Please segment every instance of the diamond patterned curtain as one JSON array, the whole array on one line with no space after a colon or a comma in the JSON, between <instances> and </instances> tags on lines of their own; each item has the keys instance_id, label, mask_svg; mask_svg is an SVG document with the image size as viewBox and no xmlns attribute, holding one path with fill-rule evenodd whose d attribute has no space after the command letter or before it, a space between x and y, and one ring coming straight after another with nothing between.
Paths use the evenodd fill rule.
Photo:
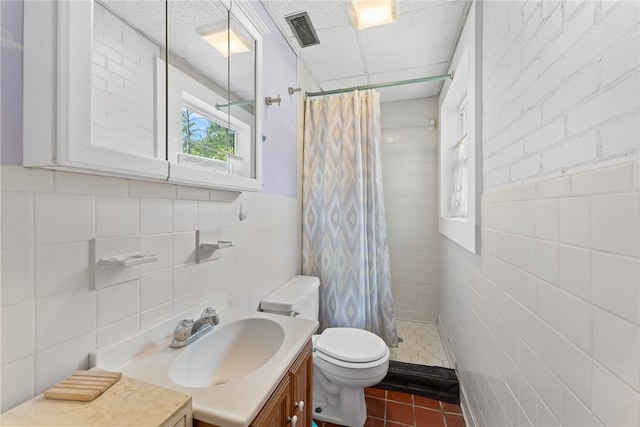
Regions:
<instances>
[{"instance_id":1,"label":"diamond patterned curtain","mask_svg":"<svg viewBox=\"0 0 640 427\"><path fill-rule=\"evenodd\" d=\"M366 90L330 97L307 99L305 109L303 171L303 274L320 277L320 327L354 327L368 330L378 335L390 346L397 346L385 212L382 185L380 110L379 93L373 90Z\"/></svg>"}]
</instances>

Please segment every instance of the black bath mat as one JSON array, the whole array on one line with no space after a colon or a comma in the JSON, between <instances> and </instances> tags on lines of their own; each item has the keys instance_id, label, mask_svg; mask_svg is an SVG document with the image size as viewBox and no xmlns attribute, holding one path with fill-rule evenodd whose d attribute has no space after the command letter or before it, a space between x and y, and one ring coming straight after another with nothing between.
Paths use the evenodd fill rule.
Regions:
<instances>
[{"instance_id":1,"label":"black bath mat","mask_svg":"<svg viewBox=\"0 0 640 427\"><path fill-rule=\"evenodd\" d=\"M388 372L384 379L373 387L383 389L404 392L450 403L459 404L459 382L456 374L453 369L431 366L419 365L395 361L390 361Z\"/></svg>"}]
</instances>

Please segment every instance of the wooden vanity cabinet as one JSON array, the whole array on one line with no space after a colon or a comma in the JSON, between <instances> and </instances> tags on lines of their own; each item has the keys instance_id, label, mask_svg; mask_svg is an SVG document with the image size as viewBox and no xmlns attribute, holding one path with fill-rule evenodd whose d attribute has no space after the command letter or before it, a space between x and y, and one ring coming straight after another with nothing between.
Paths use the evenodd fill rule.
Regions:
<instances>
[{"instance_id":1,"label":"wooden vanity cabinet","mask_svg":"<svg viewBox=\"0 0 640 427\"><path fill-rule=\"evenodd\" d=\"M271 396L250 425L250 427L293 427L293 416L297 417L294 427L310 427L312 420L312 397L313 375L312 345L310 340L293 363ZM194 427L218 427L211 424L194 420Z\"/></svg>"},{"instance_id":2,"label":"wooden vanity cabinet","mask_svg":"<svg viewBox=\"0 0 640 427\"><path fill-rule=\"evenodd\" d=\"M279 385L274 393L249 427L280 427L293 426L293 417L297 417L294 427L310 427L312 416L312 395L313 373L312 347L310 341L300 353Z\"/></svg>"},{"instance_id":3,"label":"wooden vanity cabinet","mask_svg":"<svg viewBox=\"0 0 640 427\"><path fill-rule=\"evenodd\" d=\"M291 385L290 376L286 375L258 415L251 424L251 427L280 427L287 426L291 421L292 412Z\"/></svg>"},{"instance_id":4,"label":"wooden vanity cabinet","mask_svg":"<svg viewBox=\"0 0 640 427\"><path fill-rule=\"evenodd\" d=\"M292 403L294 410L294 414L298 416L297 426L306 427L311 426L312 416L313 363L312 354L312 345L310 341L305 347L290 369L289 374L291 383Z\"/></svg>"}]
</instances>

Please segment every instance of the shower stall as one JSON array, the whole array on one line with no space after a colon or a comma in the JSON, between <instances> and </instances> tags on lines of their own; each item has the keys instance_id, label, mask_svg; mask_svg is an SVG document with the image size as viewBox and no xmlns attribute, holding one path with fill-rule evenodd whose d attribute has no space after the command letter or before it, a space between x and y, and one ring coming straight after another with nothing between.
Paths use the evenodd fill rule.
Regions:
<instances>
[{"instance_id":1,"label":"shower stall","mask_svg":"<svg viewBox=\"0 0 640 427\"><path fill-rule=\"evenodd\" d=\"M383 181L397 331L402 341L397 348L392 349L392 360L428 366L452 367L448 359L437 327L439 286L438 179L438 97L382 103L381 108Z\"/></svg>"}]
</instances>

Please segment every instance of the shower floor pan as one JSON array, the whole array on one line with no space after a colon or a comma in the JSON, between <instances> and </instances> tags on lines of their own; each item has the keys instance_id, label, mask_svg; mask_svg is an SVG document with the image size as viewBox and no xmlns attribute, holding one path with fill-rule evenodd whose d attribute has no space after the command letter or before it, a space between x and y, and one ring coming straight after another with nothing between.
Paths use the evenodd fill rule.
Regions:
<instances>
[{"instance_id":1,"label":"shower floor pan","mask_svg":"<svg viewBox=\"0 0 640 427\"><path fill-rule=\"evenodd\" d=\"M384 379L373 387L404 392L450 403L459 404L459 381L446 355L438 329L435 324L401 320L396 320L397 336L402 339L397 348L391 348L391 353L388 373Z\"/></svg>"}]
</instances>

